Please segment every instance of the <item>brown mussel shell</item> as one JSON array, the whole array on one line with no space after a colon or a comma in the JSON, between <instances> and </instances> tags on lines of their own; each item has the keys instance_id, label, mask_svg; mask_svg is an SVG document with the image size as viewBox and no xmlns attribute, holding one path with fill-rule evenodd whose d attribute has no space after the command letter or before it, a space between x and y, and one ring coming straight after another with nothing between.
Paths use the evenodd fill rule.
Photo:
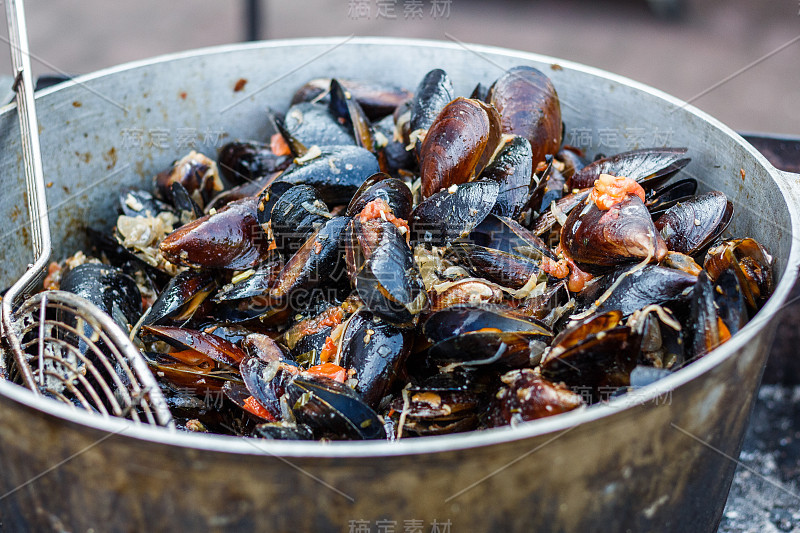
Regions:
<instances>
[{"instance_id":1,"label":"brown mussel shell","mask_svg":"<svg viewBox=\"0 0 800 533\"><path fill-rule=\"evenodd\" d=\"M601 273L616 265L644 260L648 257L659 262L667 252L666 245L654 225L651 216L638 196L630 196L626 199L607 210L600 210L593 202L589 201L571 211L561 231L561 247L565 254L570 258L584 271L594 274Z\"/></svg>"},{"instance_id":2,"label":"brown mussel shell","mask_svg":"<svg viewBox=\"0 0 800 533\"><path fill-rule=\"evenodd\" d=\"M501 140L499 115L495 109L479 101L459 97L449 103L441 112L428 130L420 148L420 171L422 182L421 192L424 199L441 190L470 181L481 173L490 160Z\"/></svg>"},{"instance_id":3,"label":"brown mussel shell","mask_svg":"<svg viewBox=\"0 0 800 533\"><path fill-rule=\"evenodd\" d=\"M164 238L159 247L164 257L172 263L199 268L216 268L236 270L244 270L266 260L269 254L269 241L258 223L256 215L258 200L254 196L232 203L213 214L207 215L181 227Z\"/></svg>"},{"instance_id":4,"label":"brown mussel shell","mask_svg":"<svg viewBox=\"0 0 800 533\"><path fill-rule=\"evenodd\" d=\"M489 92L489 101L497 110L500 115L502 132L506 134L514 134L525 138L530 142L534 165L545 159L545 155L555 155L561 146L562 138L562 124L559 100L554 87L549 78L537 69L526 66L518 66L510 69L493 84Z\"/></svg>"},{"instance_id":5,"label":"brown mussel shell","mask_svg":"<svg viewBox=\"0 0 800 533\"><path fill-rule=\"evenodd\" d=\"M562 384L555 384L545 379L539 374L533 370L525 368L508 372L501 377L503 384L493 400L489 418L489 425L493 427L518 423L555 415L574 410L584 404L582 396L574 392Z\"/></svg>"}]
</instances>

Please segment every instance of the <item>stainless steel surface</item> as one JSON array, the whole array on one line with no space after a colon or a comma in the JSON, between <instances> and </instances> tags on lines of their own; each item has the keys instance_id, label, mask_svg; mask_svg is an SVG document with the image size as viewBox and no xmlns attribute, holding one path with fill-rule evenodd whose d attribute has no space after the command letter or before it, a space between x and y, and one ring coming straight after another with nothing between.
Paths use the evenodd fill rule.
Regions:
<instances>
[{"instance_id":1,"label":"stainless steel surface","mask_svg":"<svg viewBox=\"0 0 800 533\"><path fill-rule=\"evenodd\" d=\"M46 169L55 182L47 194L58 222L57 258L85 245L83 226L112 227L117 190L127 186L149 186L151 177L191 146L210 155L228 138L265 138L264 105L285 108L295 87L316 76L375 77L411 87L432 67L446 68L460 94L469 94L476 82L490 83L510 66L530 63L550 75L558 91L568 132L577 127L594 135L593 150L611 153L622 149L604 144L602 132L615 131L624 139L638 131L667 133L669 145L689 147L693 161L683 172L698 179L703 190L722 189L734 203L738 213L729 231L735 235L749 235L765 243L776 258L776 290L762 311L733 339L704 358L657 383L603 405L511 428L391 443L287 443L168 432L77 412L8 383L0 383L0 492L15 491L0 501L4 526L126 530L259 528L281 530L346 530L356 521L394 520L398 530L409 520L452 522L452 531L541 530L582 531L713 531L719 520L736 463L726 457L737 457L778 314L797 275L800 253L796 239L800 232L798 176L775 170L757 151L719 122L654 89L587 67L523 52L413 40L344 38L260 43L203 50L136 63L86 76L38 95ZM0 161L13 177L20 145L11 109L0 110ZM29 250L29 235L17 234L5 241L7 261L0 263L0 280L10 281L20 274ZM0 201L4 234L17 227L19 199L12 183ZM66 458L68 462L18 489L22 484ZM244 92L232 91L240 77L249 80ZM65 495L53 503L50 493Z\"/></svg>"},{"instance_id":2,"label":"stainless steel surface","mask_svg":"<svg viewBox=\"0 0 800 533\"><path fill-rule=\"evenodd\" d=\"M35 258L24 273L5 294L1 305L3 344L9 348L15 364L7 366L5 351L0 351L0 377L14 378L19 375L23 384L36 396L45 395L105 416L120 416L137 422L173 427L172 418L157 382L140 353L117 324L95 306L77 296L60 291L34 296L20 302L41 280L52 252L45 185L27 38L22 0L7 0L6 7L13 65L16 71L15 87L26 194L31 231L31 245Z\"/></svg>"}]
</instances>

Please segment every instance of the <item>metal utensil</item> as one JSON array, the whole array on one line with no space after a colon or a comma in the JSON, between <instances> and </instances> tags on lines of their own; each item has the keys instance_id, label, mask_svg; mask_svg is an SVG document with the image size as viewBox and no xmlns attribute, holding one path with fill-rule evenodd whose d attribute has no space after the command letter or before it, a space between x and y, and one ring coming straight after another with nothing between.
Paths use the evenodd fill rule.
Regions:
<instances>
[{"instance_id":1,"label":"metal utensil","mask_svg":"<svg viewBox=\"0 0 800 533\"><path fill-rule=\"evenodd\" d=\"M0 377L17 378L36 395L43 394L105 416L117 416L153 425L172 426L173 421L159 387L142 356L125 334L109 317L93 304L71 293L60 291L47 291L25 299L36 287L41 280L52 252L49 222L23 5L22 0L7 0L6 8L13 66L15 70L14 88L19 119L34 261L20 278L7 292L2 302L2 325L3 337L13 356L13 366L9 365L4 356L0 362Z\"/></svg>"}]
</instances>

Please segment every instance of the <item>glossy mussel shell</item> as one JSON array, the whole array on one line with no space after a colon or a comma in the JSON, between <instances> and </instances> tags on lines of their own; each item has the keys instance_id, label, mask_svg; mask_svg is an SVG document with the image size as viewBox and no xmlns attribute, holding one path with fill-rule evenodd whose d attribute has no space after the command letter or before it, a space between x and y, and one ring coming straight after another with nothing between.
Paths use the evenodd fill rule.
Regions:
<instances>
[{"instance_id":1,"label":"glossy mussel shell","mask_svg":"<svg viewBox=\"0 0 800 533\"><path fill-rule=\"evenodd\" d=\"M444 108L430 127L420 148L420 171L422 183L421 189L422 197L426 198L439 191L468 181L481 173L490 160L501 139L498 114L496 110L479 101L462 98L456 98Z\"/></svg>"}]
</instances>

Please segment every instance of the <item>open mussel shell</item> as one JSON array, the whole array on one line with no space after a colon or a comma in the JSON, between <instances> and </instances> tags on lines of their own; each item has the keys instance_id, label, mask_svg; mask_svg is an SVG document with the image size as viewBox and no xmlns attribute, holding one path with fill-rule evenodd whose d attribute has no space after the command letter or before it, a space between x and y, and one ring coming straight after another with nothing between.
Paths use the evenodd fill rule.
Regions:
<instances>
[{"instance_id":1,"label":"open mussel shell","mask_svg":"<svg viewBox=\"0 0 800 533\"><path fill-rule=\"evenodd\" d=\"M302 103L291 106L287 111L283 123L285 130L306 147L317 146L351 145L355 142L346 125L341 124L334 115L330 113L328 106L314 103Z\"/></svg>"},{"instance_id":2,"label":"open mussel shell","mask_svg":"<svg viewBox=\"0 0 800 533\"><path fill-rule=\"evenodd\" d=\"M554 157L563 164L563 169L560 173L565 179L569 179L571 176L580 171L585 167L587 163L584 157L583 151L572 146L564 145Z\"/></svg>"},{"instance_id":3,"label":"open mussel shell","mask_svg":"<svg viewBox=\"0 0 800 533\"><path fill-rule=\"evenodd\" d=\"M697 276L682 271L655 265L648 265L640 269L628 269L609 277L609 286L614 286L611 292L596 308L598 314L613 310L620 310L623 315L627 316L644 307L655 304L659 305L678 300L688 301L688 295L697 280Z\"/></svg>"},{"instance_id":4,"label":"open mussel shell","mask_svg":"<svg viewBox=\"0 0 800 533\"><path fill-rule=\"evenodd\" d=\"M314 431L316 437L363 439L386 439L386 434L381 418L360 397L356 392L346 385L327 378L301 373L289 380L285 388L288 405L298 422L309 425Z\"/></svg>"},{"instance_id":5,"label":"open mussel shell","mask_svg":"<svg viewBox=\"0 0 800 533\"><path fill-rule=\"evenodd\" d=\"M359 296L370 311L393 324L406 324L424 309L426 302L425 288L411 250L403 237L393 224L385 223L380 243L373 251L356 275L354 284Z\"/></svg>"},{"instance_id":6,"label":"open mussel shell","mask_svg":"<svg viewBox=\"0 0 800 533\"><path fill-rule=\"evenodd\" d=\"M511 218L490 214L469 234L468 240L474 244L533 259L540 260L543 255L556 261L555 256L545 242L531 231L525 228Z\"/></svg>"},{"instance_id":7,"label":"open mussel shell","mask_svg":"<svg viewBox=\"0 0 800 533\"><path fill-rule=\"evenodd\" d=\"M747 238L726 241L710 249L704 262L704 267L712 279L716 279L727 269L732 269L738 280L745 299L750 309L755 312L771 293L773 284L772 271L772 258L763 246L753 239Z\"/></svg>"},{"instance_id":8,"label":"open mussel shell","mask_svg":"<svg viewBox=\"0 0 800 533\"><path fill-rule=\"evenodd\" d=\"M440 284L429 291L429 311L434 312L458 305L470 305L475 306L483 304L498 304L503 302L505 296L501 286L481 278L465 278L448 283Z\"/></svg>"},{"instance_id":9,"label":"open mussel shell","mask_svg":"<svg viewBox=\"0 0 800 533\"><path fill-rule=\"evenodd\" d=\"M457 363L468 366L494 365L501 367L517 368L536 364L551 338L552 334L548 328L536 322L511 315L507 309L455 306L431 314L423 326L423 333L433 344L429 350L428 357L439 363Z\"/></svg>"},{"instance_id":10,"label":"open mussel shell","mask_svg":"<svg viewBox=\"0 0 800 533\"><path fill-rule=\"evenodd\" d=\"M375 153L377 149L374 135L370 121L357 101L342 85L338 80L332 78L330 88L330 95L328 108L332 115L341 123L348 127L349 132L353 135L356 145Z\"/></svg>"},{"instance_id":11,"label":"open mussel shell","mask_svg":"<svg viewBox=\"0 0 800 533\"><path fill-rule=\"evenodd\" d=\"M330 216L328 208L315 189L308 185L295 185L281 194L272 207L269 224L269 230L275 242L277 249L287 254L293 254L307 238L309 234L323 224Z\"/></svg>"},{"instance_id":12,"label":"open mussel shell","mask_svg":"<svg viewBox=\"0 0 800 533\"><path fill-rule=\"evenodd\" d=\"M547 208L536 218L530 226L531 231L537 236L544 238L553 233L554 238L558 239L558 231L569 215L575 208L584 204L592 189L588 188L564 196L553 202L549 203Z\"/></svg>"},{"instance_id":13,"label":"open mussel shell","mask_svg":"<svg viewBox=\"0 0 800 533\"><path fill-rule=\"evenodd\" d=\"M269 254L269 242L257 220L257 198L251 197L232 203L213 214L207 215L181 227L164 238L159 247L164 257L172 263L199 268L216 268L236 270L242 270L252 267L266 259Z\"/></svg>"},{"instance_id":14,"label":"open mussel shell","mask_svg":"<svg viewBox=\"0 0 800 533\"><path fill-rule=\"evenodd\" d=\"M501 377L503 383L493 400L489 416L489 425L494 427L528 421L559 414L576 409L584 404L582 396L562 384L555 384L545 379L538 373L533 370L525 368L508 372Z\"/></svg>"},{"instance_id":15,"label":"open mussel shell","mask_svg":"<svg viewBox=\"0 0 800 533\"><path fill-rule=\"evenodd\" d=\"M322 296L328 300L342 299L350 289L343 254L344 245L342 240L345 229L351 221L350 217L335 217L328 220L306 240L300 248L289 260L277 276L270 292L271 298L287 300L292 309L305 309L314 296ZM302 298L296 301L292 296L302 293ZM329 294L311 294L329 289Z\"/></svg>"},{"instance_id":16,"label":"open mussel shell","mask_svg":"<svg viewBox=\"0 0 800 533\"><path fill-rule=\"evenodd\" d=\"M659 262L667 252L666 245L656 229L649 213L640 198L630 195L627 199L613 206L608 210L602 211L593 202L589 201L570 212L561 231L561 248L583 271L594 274L603 272L614 266L626 263L641 261L649 257Z\"/></svg>"},{"instance_id":17,"label":"open mussel shell","mask_svg":"<svg viewBox=\"0 0 800 533\"><path fill-rule=\"evenodd\" d=\"M455 94L452 83L445 71L441 69L435 69L428 72L420 82L415 91L411 104L410 126L411 131L422 130L428 130L444 107L455 98Z\"/></svg>"},{"instance_id":18,"label":"open mussel shell","mask_svg":"<svg viewBox=\"0 0 800 533\"><path fill-rule=\"evenodd\" d=\"M682 157L687 153L687 148L646 148L621 153L595 161L574 174L567 182L569 190L592 187L601 174L606 174L628 177L639 182L646 191L660 187L670 178L687 165L692 159Z\"/></svg>"},{"instance_id":19,"label":"open mussel shell","mask_svg":"<svg viewBox=\"0 0 800 533\"><path fill-rule=\"evenodd\" d=\"M161 198L170 198L170 189L173 182L180 182L188 191L201 208L217 193L224 188L215 162L203 154L193 151L174 163L171 168L160 173L155 178L156 189Z\"/></svg>"},{"instance_id":20,"label":"open mussel shell","mask_svg":"<svg viewBox=\"0 0 800 533\"><path fill-rule=\"evenodd\" d=\"M211 365L206 362L193 365L177 359L171 355L152 352L142 352L147 363L157 375L181 390L190 391L197 395L201 395L220 392L228 381L241 383L241 377L234 367L226 365Z\"/></svg>"},{"instance_id":21,"label":"open mussel shell","mask_svg":"<svg viewBox=\"0 0 800 533\"><path fill-rule=\"evenodd\" d=\"M562 382L571 387L586 387L595 392L598 387L614 387L629 385L629 376L636 364L640 349L641 339L630 327L621 325L621 313L617 310L600 315L594 315L562 332L554 341L550 351L545 354L541 362L542 376L554 383Z\"/></svg>"},{"instance_id":22,"label":"open mussel shell","mask_svg":"<svg viewBox=\"0 0 800 533\"><path fill-rule=\"evenodd\" d=\"M207 270L186 270L171 279L148 310L142 322L143 325L162 324L169 321L180 323L189 321L199 306L217 286L214 273Z\"/></svg>"},{"instance_id":23,"label":"open mussel shell","mask_svg":"<svg viewBox=\"0 0 800 533\"><path fill-rule=\"evenodd\" d=\"M709 278L705 272L701 272L694 288L690 319L691 350L694 358L702 357L721 344L727 341L731 335L731 331L720 315L718 306L716 302L717 296L714 284ZM722 296L727 297L736 296L723 291Z\"/></svg>"},{"instance_id":24,"label":"open mussel shell","mask_svg":"<svg viewBox=\"0 0 800 533\"><path fill-rule=\"evenodd\" d=\"M203 216L204 211L181 182L173 182L170 187L169 192L169 198L177 213L182 224L185 224Z\"/></svg>"},{"instance_id":25,"label":"open mussel shell","mask_svg":"<svg viewBox=\"0 0 800 533\"><path fill-rule=\"evenodd\" d=\"M255 268L242 273L238 277L234 277L229 284L223 285L219 291L215 294L212 300L216 302L222 302L250 298L267 294L272 286L277 281L278 276L284 265L281 256L276 253Z\"/></svg>"},{"instance_id":26,"label":"open mussel shell","mask_svg":"<svg viewBox=\"0 0 800 533\"><path fill-rule=\"evenodd\" d=\"M655 221L665 212L679 202L688 200L695 194L697 187L697 181L693 178L687 178L669 184L647 193L645 204Z\"/></svg>"},{"instance_id":27,"label":"open mussel shell","mask_svg":"<svg viewBox=\"0 0 800 533\"><path fill-rule=\"evenodd\" d=\"M533 173L533 162L530 142L523 137L513 135L502 147L489 165L483 171L479 177L496 181L500 186L495 205L491 212L497 215L509 217L516 220L525 208L531 196L531 184Z\"/></svg>"},{"instance_id":28,"label":"open mussel shell","mask_svg":"<svg viewBox=\"0 0 800 533\"><path fill-rule=\"evenodd\" d=\"M400 105L413 96L411 92L398 86L386 83L367 80L345 79L339 78L338 80L346 91L358 102L370 120L376 120L391 114ZM314 102L325 104L329 101L331 78L315 78L308 82L296 91L291 101L292 105L304 102Z\"/></svg>"},{"instance_id":29,"label":"open mussel shell","mask_svg":"<svg viewBox=\"0 0 800 533\"><path fill-rule=\"evenodd\" d=\"M411 215L410 226L413 242L440 245L451 242L467 235L488 215L495 203L499 190L499 183L487 180L472 181L436 193L419 203Z\"/></svg>"},{"instance_id":30,"label":"open mussel shell","mask_svg":"<svg viewBox=\"0 0 800 533\"><path fill-rule=\"evenodd\" d=\"M530 142L534 164L544 160L545 154L555 155L561 146L562 136L562 124L559 100L554 87L549 78L537 69L526 66L518 66L510 69L493 84L488 95L489 101L497 110L501 117L502 133L518 135L525 138Z\"/></svg>"},{"instance_id":31,"label":"open mussel shell","mask_svg":"<svg viewBox=\"0 0 800 533\"><path fill-rule=\"evenodd\" d=\"M236 345L214 334L183 328L168 326L153 326L142 326L143 335L150 336L163 341L182 351L191 350L224 364L232 366L236 366L246 357L246 353Z\"/></svg>"},{"instance_id":32,"label":"open mussel shell","mask_svg":"<svg viewBox=\"0 0 800 533\"><path fill-rule=\"evenodd\" d=\"M441 435L473 430L477 427L479 421L477 413L481 406L480 396L471 391L427 391L423 385L422 389L411 388L408 393L408 405L403 398L396 398L390 405L391 412L394 418L399 419L404 413L405 419L402 428L402 434L409 434L419 436Z\"/></svg>"},{"instance_id":33,"label":"open mussel shell","mask_svg":"<svg viewBox=\"0 0 800 533\"><path fill-rule=\"evenodd\" d=\"M405 361L411 349L413 335L411 330L396 327L381 320L368 311L360 310L350 318L342 335L341 346L342 367L355 370L352 376L357 381L354 388L370 407L376 408L395 380L398 374L405 365Z\"/></svg>"},{"instance_id":34,"label":"open mussel shell","mask_svg":"<svg viewBox=\"0 0 800 533\"><path fill-rule=\"evenodd\" d=\"M248 333L241 341L241 347L249 357L256 357L267 363L277 361L291 360L289 353L287 348L277 342L268 335L260 333Z\"/></svg>"},{"instance_id":35,"label":"open mussel shell","mask_svg":"<svg viewBox=\"0 0 800 533\"><path fill-rule=\"evenodd\" d=\"M367 204L377 199L381 199L387 203L396 217L407 221L412 211L413 201L411 191L407 185L399 179L390 177L382 172L368 178L354 196L347 208L346 213L350 216L355 216L361 212Z\"/></svg>"},{"instance_id":36,"label":"open mussel shell","mask_svg":"<svg viewBox=\"0 0 800 533\"><path fill-rule=\"evenodd\" d=\"M173 212L172 206L156 198L150 192L142 190L131 190L120 194L119 201L120 208L123 214L130 217L142 216L153 217L164 211Z\"/></svg>"},{"instance_id":37,"label":"open mussel shell","mask_svg":"<svg viewBox=\"0 0 800 533\"><path fill-rule=\"evenodd\" d=\"M220 171L225 178L233 184L239 185L248 182L285 170L293 161L289 155L276 155L268 144L256 141L235 141L223 145L219 150L217 159Z\"/></svg>"},{"instance_id":38,"label":"open mussel shell","mask_svg":"<svg viewBox=\"0 0 800 533\"><path fill-rule=\"evenodd\" d=\"M285 361L275 361L267 362L257 357L247 357L240 362L239 368L243 382L248 391L270 414L274 419L281 420L283 416L280 399L283 395L290 380L300 371L293 363Z\"/></svg>"},{"instance_id":39,"label":"open mussel shell","mask_svg":"<svg viewBox=\"0 0 800 533\"><path fill-rule=\"evenodd\" d=\"M713 191L702 195L694 196L671 207L655 222L656 229L660 232L669 250L691 255L695 255L716 239L728 227L733 215L733 205L722 192Z\"/></svg>"},{"instance_id":40,"label":"open mussel shell","mask_svg":"<svg viewBox=\"0 0 800 533\"><path fill-rule=\"evenodd\" d=\"M448 104L441 112L428 130L421 145L419 153L422 197L427 198L441 190L464 183L480 175L501 142L500 119L495 109L480 101L463 98L457 98Z\"/></svg>"},{"instance_id":41,"label":"open mussel shell","mask_svg":"<svg viewBox=\"0 0 800 533\"><path fill-rule=\"evenodd\" d=\"M466 243L455 243L448 248L445 258L465 268L474 275L511 289L519 289L526 285L532 278L538 278L547 279L544 273L540 268L540 261L490 248Z\"/></svg>"},{"instance_id":42,"label":"open mussel shell","mask_svg":"<svg viewBox=\"0 0 800 533\"><path fill-rule=\"evenodd\" d=\"M280 180L294 184L305 184L314 187L321 198L327 205L346 205L367 177L379 172L380 168L376 157L366 149L355 146L324 146L320 145L318 155L310 156L310 151L303 160L298 159L280 175Z\"/></svg>"}]
</instances>

